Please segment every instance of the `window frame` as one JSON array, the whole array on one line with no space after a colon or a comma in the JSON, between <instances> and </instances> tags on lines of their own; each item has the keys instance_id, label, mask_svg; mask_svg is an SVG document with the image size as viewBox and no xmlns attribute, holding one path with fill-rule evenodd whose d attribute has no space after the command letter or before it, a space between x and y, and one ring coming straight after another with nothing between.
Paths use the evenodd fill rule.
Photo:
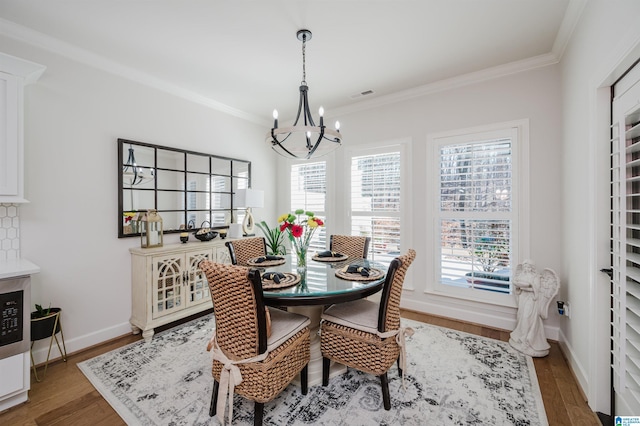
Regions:
<instances>
[{"instance_id":1,"label":"window frame","mask_svg":"<svg viewBox=\"0 0 640 426\"><path fill-rule=\"evenodd\" d=\"M454 145L489 139L507 134L511 135L512 187L512 212L508 215L512 221L511 230L511 277L515 267L529 257L530 238L529 233L530 216L529 207L529 119L518 120L431 134L427 134L427 164L429 170L427 174L427 203L432 221L427 233L427 244L430 254L427 262L432 274L425 289L426 293L484 303L510 307L517 307L515 295L456 287L441 283L441 236L440 221L442 217L440 210L440 148L445 145ZM475 216L470 212L465 215L469 218L485 219L482 214Z\"/></svg>"},{"instance_id":2,"label":"window frame","mask_svg":"<svg viewBox=\"0 0 640 426\"><path fill-rule=\"evenodd\" d=\"M293 213L295 209L301 208L312 211L318 217L324 220L326 220L328 214L327 210L330 203L329 197L330 191L330 162L327 156L314 159L306 160L293 160L289 161L288 174L289 179L288 192L288 204L290 207L289 213ZM294 167L298 166L302 166L324 162L325 168L325 180L324 185L325 189L324 198L324 210L320 211L316 209L311 209L306 206L298 205L294 205L292 202L293 194L291 190L291 175ZM329 232L325 226L316 231L312 239L310 247L310 251L325 249L327 247L322 247L322 244L328 245L328 238ZM286 238L287 244L290 244L290 240Z\"/></svg>"},{"instance_id":3,"label":"window frame","mask_svg":"<svg viewBox=\"0 0 640 426\"><path fill-rule=\"evenodd\" d=\"M408 196L412 193L411 180L411 164L410 160L411 156L411 139L407 138L401 139L370 143L366 145L357 146L351 146L345 150L343 170L344 170L344 189L343 200L347 216L343 225L345 235L351 235L353 213L352 206L351 192L352 178L351 173L352 159L355 157L383 154L393 152L400 152L400 212L396 215L400 220L400 245L399 249L401 254L405 252L412 245L410 228L412 223L412 197ZM413 290L413 280L409 279L404 282L404 290ZM372 247L369 248L371 253Z\"/></svg>"}]
</instances>

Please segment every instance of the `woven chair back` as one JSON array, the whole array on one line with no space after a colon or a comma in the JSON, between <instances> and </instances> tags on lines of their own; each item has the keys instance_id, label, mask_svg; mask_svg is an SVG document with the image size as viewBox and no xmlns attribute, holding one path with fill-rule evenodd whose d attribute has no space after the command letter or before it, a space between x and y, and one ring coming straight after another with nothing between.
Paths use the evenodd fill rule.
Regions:
<instances>
[{"instance_id":1,"label":"woven chair back","mask_svg":"<svg viewBox=\"0 0 640 426\"><path fill-rule=\"evenodd\" d=\"M256 284L254 275L250 276L250 270L244 267L226 264L216 263L204 259L198 266L206 274L212 298L214 311L217 343L229 359L246 359L257 355L266 349L266 332L261 336L259 322L266 323L259 276ZM262 314L262 318L257 317Z\"/></svg>"},{"instance_id":2,"label":"woven chair back","mask_svg":"<svg viewBox=\"0 0 640 426\"><path fill-rule=\"evenodd\" d=\"M245 238L227 242L226 244L229 249L231 260L234 265L247 266L247 261L253 258L266 255L266 243L264 237L256 237L254 238Z\"/></svg>"},{"instance_id":3,"label":"woven chair back","mask_svg":"<svg viewBox=\"0 0 640 426\"><path fill-rule=\"evenodd\" d=\"M386 278L381 299L378 324L378 331L383 332L400 329L400 302L402 293L402 289L406 272L416 256L415 250L409 249L407 253L394 259L391 263Z\"/></svg>"},{"instance_id":4,"label":"woven chair back","mask_svg":"<svg viewBox=\"0 0 640 426\"><path fill-rule=\"evenodd\" d=\"M369 245L370 241L370 237L358 236L334 235L330 235L330 250L336 252L344 254L351 258L367 258Z\"/></svg>"}]
</instances>

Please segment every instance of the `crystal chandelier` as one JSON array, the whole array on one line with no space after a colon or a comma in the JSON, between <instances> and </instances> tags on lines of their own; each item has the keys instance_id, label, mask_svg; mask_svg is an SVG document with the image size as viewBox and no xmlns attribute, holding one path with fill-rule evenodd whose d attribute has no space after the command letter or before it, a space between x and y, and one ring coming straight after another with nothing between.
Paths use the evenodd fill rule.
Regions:
<instances>
[{"instance_id":1,"label":"crystal chandelier","mask_svg":"<svg viewBox=\"0 0 640 426\"><path fill-rule=\"evenodd\" d=\"M335 122L335 130L328 128L324 125L324 109L319 107L319 126L315 124L309 108L308 91L306 80L305 54L306 42L311 39L312 34L309 30L304 29L297 31L297 38L302 41L303 77L299 90L300 95L297 115L292 127L278 128L278 110L273 110L274 126L266 135L266 142L279 154L287 158L302 159L308 159L325 155L340 147L342 139L339 129L339 121Z\"/></svg>"}]
</instances>

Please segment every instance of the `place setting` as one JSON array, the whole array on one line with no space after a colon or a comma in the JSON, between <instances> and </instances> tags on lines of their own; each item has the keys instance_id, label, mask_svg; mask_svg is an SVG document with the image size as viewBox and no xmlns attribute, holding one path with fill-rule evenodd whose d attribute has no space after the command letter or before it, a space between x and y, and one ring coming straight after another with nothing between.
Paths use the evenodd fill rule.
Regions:
<instances>
[{"instance_id":1,"label":"place setting","mask_svg":"<svg viewBox=\"0 0 640 426\"><path fill-rule=\"evenodd\" d=\"M370 281L377 280L385 276L385 272L379 269L364 266L355 264L350 264L343 267L335 271L335 275L339 278L346 280L353 281Z\"/></svg>"},{"instance_id":2,"label":"place setting","mask_svg":"<svg viewBox=\"0 0 640 426\"><path fill-rule=\"evenodd\" d=\"M247 264L250 266L265 267L276 266L280 265L285 264L286 260L283 256L269 255L264 255L266 256L261 256L253 258L247 260Z\"/></svg>"},{"instance_id":3,"label":"place setting","mask_svg":"<svg viewBox=\"0 0 640 426\"><path fill-rule=\"evenodd\" d=\"M262 280L262 286L264 290L270 290L286 288L291 287L298 284L301 280L301 276L297 274L293 273L283 272L265 272L261 274Z\"/></svg>"},{"instance_id":4,"label":"place setting","mask_svg":"<svg viewBox=\"0 0 640 426\"><path fill-rule=\"evenodd\" d=\"M320 262L340 262L349 259L347 255L337 252L326 250L328 251L317 252L312 258L312 260Z\"/></svg>"}]
</instances>

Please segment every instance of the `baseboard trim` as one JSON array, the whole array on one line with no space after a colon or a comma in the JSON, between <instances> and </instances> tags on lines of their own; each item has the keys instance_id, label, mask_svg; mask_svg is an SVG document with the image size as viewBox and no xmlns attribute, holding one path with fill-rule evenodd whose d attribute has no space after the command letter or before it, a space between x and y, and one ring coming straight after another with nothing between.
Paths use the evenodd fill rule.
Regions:
<instances>
[{"instance_id":1,"label":"baseboard trim","mask_svg":"<svg viewBox=\"0 0 640 426\"><path fill-rule=\"evenodd\" d=\"M439 300L436 302L426 302L402 299L401 303L401 307L413 311L462 321L477 324L502 330L514 330L516 323L515 314L517 310L513 308L494 305L481 304L456 299L447 301ZM559 341L560 337L560 328L544 324L546 338L553 341Z\"/></svg>"},{"instance_id":2,"label":"baseboard trim","mask_svg":"<svg viewBox=\"0 0 640 426\"><path fill-rule=\"evenodd\" d=\"M70 339L65 339L65 344L67 355L84 350L88 348L122 336L132 332L131 326L130 322L126 322L91 333ZM32 351L33 358L36 365L40 365L45 363L47 358L47 353L49 349L49 339L44 339L35 342ZM49 358L49 362L61 358L62 354L58 350L55 340L51 347L51 353ZM62 346L61 336L58 334L58 340Z\"/></svg>"},{"instance_id":3,"label":"baseboard trim","mask_svg":"<svg viewBox=\"0 0 640 426\"><path fill-rule=\"evenodd\" d=\"M558 342L562 353L566 360L570 370L576 380L578 386L585 401L588 401L586 389L587 391L589 388L589 384L588 377L582 365L578 360L573 349L562 332L562 330L559 330L560 338Z\"/></svg>"}]
</instances>

